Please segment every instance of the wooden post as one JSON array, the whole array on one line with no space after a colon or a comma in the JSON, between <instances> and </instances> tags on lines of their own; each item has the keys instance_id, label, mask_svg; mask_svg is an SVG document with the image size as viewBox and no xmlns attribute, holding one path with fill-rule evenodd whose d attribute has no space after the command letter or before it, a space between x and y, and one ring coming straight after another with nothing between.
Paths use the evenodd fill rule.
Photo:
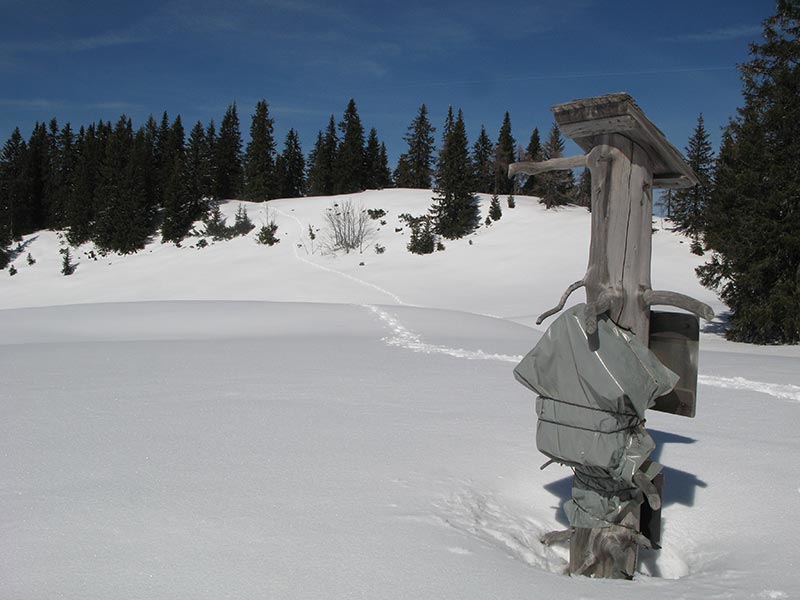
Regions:
<instances>
[{"instance_id":1,"label":"wooden post","mask_svg":"<svg viewBox=\"0 0 800 600\"><path fill-rule=\"evenodd\" d=\"M651 290L652 189L656 187L687 187L697 184L697 178L678 152L646 117L627 94L611 94L604 96L574 101L552 107L560 130L588 153L584 156L554 159L540 163L517 163L509 167L509 174L524 173L534 174L551 170L572 168L585 164L591 174L592 200L591 239L587 271L583 279L569 286L557 306L540 316L537 324L563 308L569 294L580 287L586 287L586 323L590 334L596 330L596 318L605 313L618 326L633 333L640 342L648 346L651 304L671 304L691 311L707 319L713 316L710 307L680 294ZM640 534L640 506L638 501L628 501L615 524L610 527L593 529L577 528L570 534L570 573L607 578L630 578L635 573L639 546L648 542ZM654 511L660 509L660 493L643 471L638 471L633 480Z\"/></svg>"}]
</instances>

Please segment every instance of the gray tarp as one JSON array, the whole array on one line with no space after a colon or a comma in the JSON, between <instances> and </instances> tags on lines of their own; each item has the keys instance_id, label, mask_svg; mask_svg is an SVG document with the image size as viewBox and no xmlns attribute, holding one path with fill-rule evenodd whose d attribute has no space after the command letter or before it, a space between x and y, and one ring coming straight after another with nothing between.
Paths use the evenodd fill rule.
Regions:
<instances>
[{"instance_id":1,"label":"gray tarp","mask_svg":"<svg viewBox=\"0 0 800 600\"><path fill-rule=\"evenodd\" d=\"M645 463L655 444L642 425L646 408L653 405L656 398L669 392L677 382L678 376L662 365L652 352L629 333L603 318L598 319L596 350L591 350L585 326L583 304L565 312L553 323L539 342L514 369L515 377L524 385L538 394L536 408L539 419L537 426L537 446L541 452L558 462L575 467L585 475L573 490L573 500L566 508L572 526L598 527L611 520L610 516L619 511L620 501L626 501L624 490L632 485L633 474ZM609 487L601 480L613 479Z\"/></svg>"}]
</instances>

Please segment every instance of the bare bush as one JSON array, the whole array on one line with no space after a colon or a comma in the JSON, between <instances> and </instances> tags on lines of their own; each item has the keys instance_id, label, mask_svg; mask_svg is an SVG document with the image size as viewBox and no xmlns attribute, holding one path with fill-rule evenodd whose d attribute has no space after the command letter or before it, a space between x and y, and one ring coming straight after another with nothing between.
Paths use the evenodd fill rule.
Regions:
<instances>
[{"instance_id":1,"label":"bare bush","mask_svg":"<svg viewBox=\"0 0 800 600\"><path fill-rule=\"evenodd\" d=\"M360 207L356 207L350 199L326 209L325 219L328 249L332 251L343 250L347 253L357 250L361 253L375 234L371 219L367 211Z\"/></svg>"}]
</instances>

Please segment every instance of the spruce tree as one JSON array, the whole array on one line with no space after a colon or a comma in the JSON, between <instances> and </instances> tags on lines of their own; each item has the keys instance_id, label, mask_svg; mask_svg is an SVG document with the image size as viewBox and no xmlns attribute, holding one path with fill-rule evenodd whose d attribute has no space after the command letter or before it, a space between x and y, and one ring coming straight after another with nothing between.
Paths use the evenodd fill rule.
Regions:
<instances>
[{"instance_id":1,"label":"spruce tree","mask_svg":"<svg viewBox=\"0 0 800 600\"><path fill-rule=\"evenodd\" d=\"M493 193L495 185L495 174L494 147L483 125L473 147L472 155L473 167L473 175L475 183L475 191L482 193Z\"/></svg>"},{"instance_id":2,"label":"spruce tree","mask_svg":"<svg viewBox=\"0 0 800 600\"><path fill-rule=\"evenodd\" d=\"M508 165L514 162L515 154L515 141L511 133L511 125L509 113L506 112L499 132L498 139L495 149L495 179L493 192L500 194L508 194L513 192L514 183L512 178L508 178Z\"/></svg>"},{"instance_id":3,"label":"spruce tree","mask_svg":"<svg viewBox=\"0 0 800 600\"><path fill-rule=\"evenodd\" d=\"M591 211L591 171L585 167L581 173L577 187L575 189L575 204L586 208Z\"/></svg>"},{"instance_id":4,"label":"spruce tree","mask_svg":"<svg viewBox=\"0 0 800 600\"><path fill-rule=\"evenodd\" d=\"M331 195L335 193L335 162L339 143L334 118L331 114L328 126L324 134L319 131L317 142L309 158L308 186L310 195L314 196Z\"/></svg>"},{"instance_id":5,"label":"spruce tree","mask_svg":"<svg viewBox=\"0 0 800 600\"><path fill-rule=\"evenodd\" d=\"M704 127L703 117L700 113L695 130L686 147L686 156L688 164L698 176L699 183L691 188L678 190L673 194L671 212L675 229L692 239L692 249L697 253L702 253L701 243L702 233L705 227L703 215L711 190L714 157L709 137Z\"/></svg>"},{"instance_id":6,"label":"spruce tree","mask_svg":"<svg viewBox=\"0 0 800 600\"><path fill-rule=\"evenodd\" d=\"M234 102L228 108L223 118L215 147L215 197L219 199L230 199L238 197L241 192L243 183L242 156L242 141L236 103Z\"/></svg>"},{"instance_id":7,"label":"spruce tree","mask_svg":"<svg viewBox=\"0 0 800 600\"><path fill-rule=\"evenodd\" d=\"M182 152L172 158L172 171L165 187L164 194L164 206L162 228L162 242L173 242L178 243L183 239L190 229L195 217L194 209L197 205L197 201L192 199L188 194L190 185L188 180L185 154Z\"/></svg>"},{"instance_id":8,"label":"spruce tree","mask_svg":"<svg viewBox=\"0 0 800 600\"><path fill-rule=\"evenodd\" d=\"M146 184L151 154L144 130L139 130L134 137L130 119L122 115L108 139L100 171L100 180L97 192L97 210L93 241L103 250L125 253L135 252L143 247L151 234L152 216L148 210L150 201L147 197L147 188Z\"/></svg>"},{"instance_id":9,"label":"spruce tree","mask_svg":"<svg viewBox=\"0 0 800 600\"><path fill-rule=\"evenodd\" d=\"M185 152L185 175L186 191L190 204L190 215L193 221L198 219L205 211L207 207L207 199L210 195L210 164L208 143L205 130L201 122L197 121L190 133Z\"/></svg>"},{"instance_id":10,"label":"spruce tree","mask_svg":"<svg viewBox=\"0 0 800 600\"><path fill-rule=\"evenodd\" d=\"M542 194L541 201L547 209L568 204L572 201L574 192L574 180L571 170L553 171L541 174L538 178ZM565 145L557 125L554 123L543 149L543 159L547 160L562 157Z\"/></svg>"},{"instance_id":11,"label":"spruce tree","mask_svg":"<svg viewBox=\"0 0 800 600\"><path fill-rule=\"evenodd\" d=\"M247 145L244 157L244 197L251 200L262 201L278 197L279 191L275 163L276 145L274 139L274 120L270 117L267 101L262 99L257 103L250 130L250 141Z\"/></svg>"},{"instance_id":12,"label":"spruce tree","mask_svg":"<svg viewBox=\"0 0 800 600\"><path fill-rule=\"evenodd\" d=\"M378 139L376 128L371 128L368 137L365 152L366 174L365 185L367 189L381 189L391 184L391 178L388 166L385 146Z\"/></svg>"},{"instance_id":13,"label":"spruce tree","mask_svg":"<svg viewBox=\"0 0 800 600\"><path fill-rule=\"evenodd\" d=\"M21 235L18 223L28 198L25 174L25 163L27 151L27 146L20 132L16 127L0 152L0 269L7 264L7 258L4 250L16 239Z\"/></svg>"},{"instance_id":14,"label":"spruce tree","mask_svg":"<svg viewBox=\"0 0 800 600\"><path fill-rule=\"evenodd\" d=\"M217 163L216 159L217 151L218 139L214 122L212 118L206 130L204 151L202 159L203 165L202 196L212 199L220 199L216 194L218 188L217 181Z\"/></svg>"},{"instance_id":15,"label":"spruce tree","mask_svg":"<svg viewBox=\"0 0 800 600\"><path fill-rule=\"evenodd\" d=\"M339 129L342 136L342 140L336 153L335 166L335 193L342 194L362 191L365 187L366 174L365 161L365 151L364 130L360 120L354 99L350 99L344 113L343 118L339 125Z\"/></svg>"},{"instance_id":16,"label":"spruce tree","mask_svg":"<svg viewBox=\"0 0 800 600\"><path fill-rule=\"evenodd\" d=\"M45 124L37 122L28 142L25 165L25 174L27 197L17 216L16 225L20 234L28 233L46 228L48 224L49 200L48 196L50 171L50 142Z\"/></svg>"},{"instance_id":17,"label":"spruce tree","mask_svg":"<svg viewBox=\"0 0 800 600\"><path fill-rule=\"evenodd\" d=\"M459 108L457 119L453 119L452 107L450 107L444 128L445 134L437 172L434 202L430 212L434 218L436 233L448 239L454 239L462 237L473 231L480 221L478 202L472 191L472 165L469 154L467 137L462 112Z\"/></svg>"},{"instance_id":18,"label":"spruce tree","mask_svg":"<svg viewBox=\"0 0 800 600\"><path fill-rule=\"evenodd\" d=\"M279 192L281 198L295 198L304 196L306 183L305 178L306 162L300 144L298 133L293 129L289 129L284 144L284 148L277 161Z\"/></svg>"},{"instance_id":19,"label":"spruce tree","mask_svg":"<svg viewBox=\"0 0 800 600\"><path fill-rule=\"evenodd\" d=\"M778 0L776 13L764 21L763 42L750 44L750 61L741 66L744 103L724 133L715 168L713 189L705 209L705 247L713 252L710 262L697 270L703 284L717 291L732 312L727 336L732 340L759 343L797 343L800 339L800 235L800 87L800 5L790 0Z\"/></svg>"},{"instance_id":20,"label":"spruce tree","mask_svg":"<svg viewBox=\"0 0 800 600\"><path fill-rule=\"evenodd\" d=\"M55 118L51 123L51 134L53 138L51 167L50 216L49 220L52 226L60 228L66 226L66 212L74 183L77 158L75 150L75 136L69 122L60 130L56 130Z\"/></svg>"},{"instance_id":21,"label":"spruce tree","mask_svg":"<svg viewBox=\"0 0 800 600\"><path fill-rule=\"evenodd\" d=\"M537 162L541 161L543 157L543 151L540 139L538 128L534 128L530 138L528 146L526 148L526 153L525 160ZM538 196L541 194L537 176L528 176L522 188L522 194Z\"/></svg>"},{"instance_id":22,"label":"spruce tree","mask_svg":"<svg viewBox=\"0 0 800 600\"><path fill-rule=\"evenodd\" d=\"M502 217L502 210L499 199L499 197L496 193L491 197L490 207L488 213L488 218L494 221L499 221Z\"/></svg>"},{"instance_id":23,"label":"spruce tree","mask_svg":"<svg viewBox=\"0 0 800 600\"><path fill-rule=\"evenodd\" d=\"M435 128L429 123L426 105L422 104L417 115L408 128L407 132L403 137L408 146L408 150L400 156L394 177L396 186L402 188L431 189L434 171L434 136Z\"/></svg>"},{"instance_id":24,"label":"spruce tree","mask_svg":"<svg viewBox=\"0 0 800 600\"><path fill-rule=\"evenodd\" d=\"M81 126L75 145L75 167L74 182L67 200L65 215L65 224L67 228L67 238L70 244L77 246L87 241L91 238L95 212L95 196L103 150L96 136L96 126L91 124L85 129Z\"/></svg>"}]
</instances>

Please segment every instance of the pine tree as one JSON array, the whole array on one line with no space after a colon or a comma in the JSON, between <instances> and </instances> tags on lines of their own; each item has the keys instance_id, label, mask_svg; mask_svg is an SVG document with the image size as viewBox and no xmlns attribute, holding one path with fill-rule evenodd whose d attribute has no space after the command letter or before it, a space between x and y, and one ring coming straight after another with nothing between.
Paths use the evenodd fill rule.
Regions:
<instances>
[{"instance_id":1,"label":"pine tree","mask_svg":"<svg viewBox=\"0 0 800 600\"><path fill-rule=\"evenodd\" d=\"M577 187L575 189L575 204L586 208L591 211L591 171L585 167L581 173Z\"/></svg>"},{"instance_id":2,"label":"pine tree","mask_svg":"<svg viewBox=\"0 0 800 600\"><path fill-rule=\"evenodd\" d=\"M494 147L483 125L482 125L479 135L473 147L472 155L473 167L473 175L475 183L475 191L481 193L493 193L495 185L495 174Z\"/></svg>"},{"instance_id":3,"label":"pine tree","mask_svg":"<svg viewBox=\"0 0 800 600\"><path fill-rule=\"evenodd\" d=\"M365 185L367 189L381 189L391 184L391 178L388 166L385 147L378 139L376 128L371 128L368 137L365 152L366 176Z\"/></svg>"},{"instance_id":4,"label":"pine tree","mask_svg":"<svg viewBox=\"0 0 800 600\"><path fill-rule=\"evenodd\" d=\"M242 141L236 105L234 101L228 108L223 118L215 147L215 197L219 199L229 199L238 197L241 192L243 183L242 156Z\"/></svg>"},{"instance_id":5,"label":"pine tree","mask_svg":"<svg viewBox=\"0 0 800 600\"><path fill-rule=\"evenodd\" d=\"M474 230L480 221L478 202L472 191L472 165L469 154L467 137L462 112L459 108L457 119L453 119L452 107L450 107L444 128L445 134L437 172L434 202L430 212L434 218L436 233L448 239L454 239L462 237Z\"/></svg>"},{"instance_id":6,"label":"pine tree","mask_svg":"<svg viewBox=\"0 0 800 600\"><path fill-rule=\"evenodd\" d=\"M286 137L283 151L279 157L278 165L279 163L278 175L280 190L280 197L285 198L293 198L304 196L306 183L305 178L306 162L300 144L299 138L297 133L294 129L290 129Z\"/></svg>"},{"instance_id":7,"label":"pine tree","mask_svg":"<svg viewBox=\"0 0 800 600\"><path fill-rule=\"evenodd\" d=\"M151 152L144 130L140 130L133 136L131 120L123 115L117 123L107 142L100 172L100 180L97 192L97 210L94 239L100 249L124 253L135 252L143 247L151 233L152 221L148 208L150 202L147 197L146 180L151 163Z\"/></svg>"},{"instance_id":8,"label":"pine tree","mask_svg":"<svg viewBox=\"0 0 800 600\"><path fill-rule=\"evenodd\" d=\"M162 242L173 242L178 243L185 237L194 221L195 214L193 209L196 205L196 200L192 200L188 193L189 187L185 153L181 153L172 159L172 170L164 191L164 202L163 221L161 230L162 236Z\"/></svg>"},{"instance_id":9,"label":"pine tree","mask_svg":"<svg viewBox=\"0 0 800 600\"><path fill-rule=\"evenodd\" d=\"M190 133L185 152L185 171L186 193L190 202L190 215L193 221L199 219L207 208L207 199L210 195L210 160L208 160L210 154L205 130L201 122L197 121Z\"/></svg>"},{"instance_id":10,"label":"pine tree","mask_svg":"<svg viewBox=\"0 0 800 600\"><path fill-rule=\"evenodd\" d=\"M407 132L404 136L404 140L408 145L408 150L400 156L394 177L396 186L402 188L431 189L434 171L434 135L435 129L428 120L426 105L422 104L417 115L408 128Z\"/></svg>"},{"instance_id":11,"label":"pine tree","mask_svg":"<svg viewBox=\"0 0 800 600\"><path fill-rule=\"evenodd\" d=\"M71 275L75 272L76 266L72 262L72 257L68 246L62 250L62 267L61 271L62 275L67 276Z\"/></svg>"},{"instance_id":12,"label":"pine tree","mask_svg":"<svg viewBox=\"0 0 800 600\"><path fill-rule=\"evenodd\" d=\"M744 105L724 133L715 168L713 189L705 209L705 246L713 252L711 260L698 270L703 284L717 291L731 310L731 325L726 335L733 340L760 343L797 343L800 339L800 235L800 95L800 5L791 0L778 0L775 14L764 21L764 42L750 44L750 61L740 67L744 86Z\"/></svg>"},{"instance_id":13,"label":"pine tree","mask_svg":"<svg viewBox=\"0 0 800 600\"><path fill-rule=\"evenodd\" d=\"M26 181L27 198L15 221L20 235L43 229L48 226L49 198L48 199L50 168L50 142L45 124L37 122L28 143L26 156L24 177Z\"/></svg>"},{"instance_id":14,"label":"pine tree","mask_svg":"<svg viewBox=\"0 0 800 600\"><path fill-rule=\"evenodd\" d=\"M548 208L569 204L573 197L574 182L572 172L566 169L565 171L553 171L541 174L538 178L542 193L541 202ZM565 144L557 125L554 123L543 149L543 159L547 160L561 157L563 153Z\"/></svg>"},{"instance_id":15,"label":"pine tree","mask_svg":"<svg viewBox=\"0 0 800 600\"><path fill-rule=\"evenodd\" d=\"M65 224L67 228L67 238L70 244L77 246L91 239L95 212L95 196L99 178L99 173L103 149L96 136L96 126L92 124L85 129L81 126L75 145L75 151L76 159L75 164L74 183L69 194L65 211Z\"/></svg>"},{"instance_id":16,"label":"pine tree","mask_svg":"<svg viewBox=\"0 0 800 600\"><path fill-rule=\"evenodd\" d=\"M527 146L525 160L537 162L541 161L543 157L543 150L541 144L538 128L534 128ZM537 176L528 176L522 188L522 194L537 196L541 194Z\"/></svg>"},{"instance_id":17,"label":"pine tree","mask_svg":"<svg viewBox=\"0 0 800 600\"><path fill-rule=\"evenodd\" d=\"M216 194L218 188L217 181L217 164L216 160L218 139L214 122L212 118L206 130L204 151L202 159L203 167L203 176L201 188L203 197L214 199L220 199Z\"/></svg>"},{"instance_id":18,"label":"pine tree","mask_svg":"<svg viewBox=\"0 0 800 600\"><path fill-rule=\"evenodd\" d=\"M495 173L494 192L500 194L508 194L513 192L514 183L512 178L508 178L508 165L514 162L515 154L515 141L511 133L511 125L509 113L506 112L504 118L498 137L497 143L495 147Z\"/></svg>"},{"instance_id":19,"label":"pine tree","mask_svg":"<svg viewBox=\"0 0 800 600\"><path fill-rule=\"evenodd\" d=\"M712 148L709 137L704 127L703 117L700 113L695 130L686 148L686 156L688 164L698 176L699 184L691 188L678 190L674 194L672 200L672 217L676 230L686 235L692 239L692 247L695 252L702 253L701 240L704 227L704 210L710 194L714 160Z\"/></svg>"},{"instance_id":20,"label":"pine tree","mask_svg":"<svg viewBox=\"0 0 800 600\"><path fill-rule=\"evenodd\" d=\"M0 152L0 268L6 267L7 261L5 250L13 240L22 235L17 223L27 201L28 194L26 189L25 166L27 146L20 132L16 127Z\"/></svg>"},{"instance_id":21,"label":"pine tree","mask_svg":"<svg viewBox=\"0 0 800 600\"><path fill-rule=\"evenodd\" d=\"M52 150L50 185L50 211L49 221L52 226L60 228L66 225L66 212L74 183L77 158L75 151L75 136L69 122L59 131L54 118L51 122L51 146Z\"/></svg>"},{"instance_id":22,"label":"pine tree","mask_svg":"<svg viewBox=\"0 0 800 600\"><path fill-rule=\"evenodd\" d=\"M380 189L384 188L393 187L393 182L391 168L390 170L387 150L384 142L381 142L380 145L378 161L378 181Z\"/></svg>"},{"instance_id":23,"label":"pine tree","mask_svg":"<svg viewBox=\"0 0 800 600\"><path fill-rule=\"evenodd\" d=\"M262 201L278 197L279 192L275 164L276 145L274 139L274 121L269 115L267 100L259 100L252 118L250 133L251 140L247 145L244 157L244 194L245 198L258 201Z\"/></svg>"},{"instance_id":24,"label":"pine tree","mask_svg":"<svg viewBox=\"0 0 800 600\"><path fill-rule=\"evenodd\" d=\"M325 134L319 131L317 142L309 158L309 167L308 180L309 194L313 196L331 195L335 193L335 162L339 143L334 118L331 114Z\"/></svg>"},{"instance_id":25,"label":"pine tree","mask_svg":"<svg viewBox=\"0 0 800 600\"><path fill-rule=\"evenodd\" d=\"M339 129L342 136L342 141L336 153L335 168L335 192L339 194L358 192L365 189L366 172L365 163L364 130L360 120L354 99L350 99L343 116L343 120L339 124Z\"/></svg>"},{"instance_id":26,"label":"pine tree","mask_svg":"<svg viewBox=\"0 0 800 600\"><path fill-rule=\"evenodd\" d=\"M499 221L502 217L502 210L499 199L499 197L495 192L491 199L489 211L487 216L493 221Z\"/></svg>"}]
</instances>

